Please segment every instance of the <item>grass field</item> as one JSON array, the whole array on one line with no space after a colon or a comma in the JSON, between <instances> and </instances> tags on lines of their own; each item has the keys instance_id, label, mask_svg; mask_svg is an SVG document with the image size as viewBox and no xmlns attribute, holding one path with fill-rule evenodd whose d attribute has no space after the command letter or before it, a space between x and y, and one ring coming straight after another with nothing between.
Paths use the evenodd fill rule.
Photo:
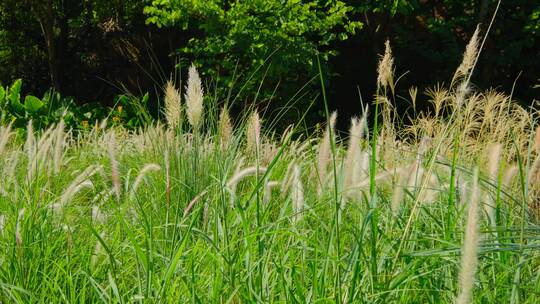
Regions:
<instances>
[{"instance_id":1,"label":"grass field","mask_svg":"<svg viewBox=\"0 0 540 304\"><path fill-rule=\"evenodd\" d=\"M474 36L449 87L439 86L427 92L433 105L431 112L416 113L416 89L410 89L411 123L401 124L395 113L393 62L389 46L380 63L376 110L352 121L348 136L337 136L334 127L339 115L327 113L328 121L319 131L308 136L294 125L283 134L273 134L266 121L253 111L233 125L226 110L202 103L203 91L195 68L191 70L185 98L170 84L165 97L167 125L158 124L136 131L96 126L76 135L59 124L43 132L34 132L30 124L25 137L17 134L7 126L0 127L0 302L5 303L216 303L284 302L288 303L537 303L540 296L540 235L538 198L540 175L540 135L534 128L536 114L524 109L499 92L473 92L468 81L479 49Z\"/></svg>"}]
</instances>

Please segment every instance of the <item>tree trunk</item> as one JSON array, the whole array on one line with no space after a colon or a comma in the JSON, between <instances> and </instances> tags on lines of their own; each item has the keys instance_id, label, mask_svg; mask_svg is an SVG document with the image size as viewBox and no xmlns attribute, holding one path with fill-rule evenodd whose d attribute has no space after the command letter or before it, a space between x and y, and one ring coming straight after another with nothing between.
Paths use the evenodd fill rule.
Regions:
<instances>
[{"instance_id":1,"label":"tree trunk","mask_svg":"<svg viewBox=\"0 0 540 304\"><path fill-rule=\"evenodd\" d=\"M56 44L54 30L54 12L52 0L47 0L43 2L39 1L32 1L32 9L41 27L44 38L47 51L47 56L49 68L49 74L52 87L59 91L61 90L61 83L60 79L57 59Z\"/></svg>"}]
</instances>

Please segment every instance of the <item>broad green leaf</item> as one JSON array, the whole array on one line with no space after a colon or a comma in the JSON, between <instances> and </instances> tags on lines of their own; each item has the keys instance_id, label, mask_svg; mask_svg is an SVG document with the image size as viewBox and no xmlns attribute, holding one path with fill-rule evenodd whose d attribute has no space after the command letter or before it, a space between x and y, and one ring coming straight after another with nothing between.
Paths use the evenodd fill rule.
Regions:
<instances>
[{"instance_id":1,"label":"broad green leaf","mask_svg":"<svg viewBox=\"0 0 540 304\"><path fill-rule=\"evenodd\" d=\"M5 89L1 86L0 87L0 106L3 106L5 101L6 93Z\"/></svg>"},{"instance_id":2,"label":"broad green leaf","mask_svg":"<svg viewBox=\"0 0 540 304\"><path fill-rule=\"evenodd\" d=\"M9 90L9 100L15 111L21 114L24 112L24 107L20 102L20 93L22 85L22 81L21 79L17 79L12 85Z\"/></svg>"},{"instance_id":3,"label":"broad green leaf","mask_svg":"<svg viewBox=\"0 0 540 304\"><path fill-rule=\"evenodd\" d=\"M38 98L34 96L30 95L29 95L25 97L25 102L24 106L27 111L28 112L34 114L38 112L44 105L44 103Z\"/></svg>"}]
</instances>

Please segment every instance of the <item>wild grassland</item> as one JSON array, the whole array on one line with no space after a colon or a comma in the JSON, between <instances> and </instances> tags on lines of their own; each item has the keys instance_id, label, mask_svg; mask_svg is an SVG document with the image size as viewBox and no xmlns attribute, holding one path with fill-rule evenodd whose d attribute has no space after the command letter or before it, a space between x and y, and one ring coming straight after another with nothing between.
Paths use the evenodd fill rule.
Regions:
<instances>
[{"instance_id":1,"label":"wild grassland","mask_svg":"<svg viewBox=\"0 0 540 304\"><path fill-rule=\"evenodd\" d=\"M380 64L376 110L352 121L348 136L339 138L334 129L338 115L328 113L328 122L321 133L306 137L293 126L281 135L272 133L255 111L234 125L226 109L202 104L202 88L196 70L192 68L185 97L170 83L166 89L167 125L157 124L135 132L96 127L75 136L61 124L38 134L29 124L26 137L16 136L9 126L0 127L0 301L6 303L62 302L67 303L177 303L250 302L323 303L537 303L540 296L540 230L538 224L538 200L540 172L540 132L534 132L535 115L512 102L510 97L494 92L471 92L468 79L478 52L478 41L472 41L449 88L440 86L428 91L434 110L428 113L415 113L416 89L409 90L414 123L400 128L395 111L393 64L389 44ZM368 117L378 117L369 129Z\"/></svg>"}]
</instances>

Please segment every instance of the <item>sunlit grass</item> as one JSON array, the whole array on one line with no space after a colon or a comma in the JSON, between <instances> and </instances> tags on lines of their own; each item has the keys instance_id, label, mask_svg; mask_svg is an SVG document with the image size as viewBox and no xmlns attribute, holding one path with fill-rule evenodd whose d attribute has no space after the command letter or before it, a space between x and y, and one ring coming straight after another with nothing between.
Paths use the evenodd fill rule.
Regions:
<instances>
[{"instance_id":1,"label":"sunlit grass","mask_svg":"<svg viewBox=\"0 0 540 304\"><path fill-rule=\"evenodd\" d=\"M540 138L534 134L534 115L512 102L507 96L494 92L479 93L468 90L468 66L461 67L450 88L438 87L428 92L436 111L417 114L406 127L396 122L393 70L389 46L379 82L376 111L366 114L374 123L368 128L368 119L353 119L350 136L341 138L333 131L336 117L326 111L329 122L323 135L304 136L294 127L281 136L266 129L264 118L253 112L234 127L227 112L207 103L200 113L201 89L193 87L186 98L198 101L185 108L180 105L180 93L169 84L169 103L176 103L167 113L168 127L159 123L131 133L121 128L107 129L96 127L75 137L60 124L38 134L29 127L26 139L15 135L8 125L0 128L0 301L8 303L55 302L185 303L241 302L450 303L455 301L485 303L536 303L540 295L540 245L538 219L538 189Z\"/></svg>"}]
</instances>

